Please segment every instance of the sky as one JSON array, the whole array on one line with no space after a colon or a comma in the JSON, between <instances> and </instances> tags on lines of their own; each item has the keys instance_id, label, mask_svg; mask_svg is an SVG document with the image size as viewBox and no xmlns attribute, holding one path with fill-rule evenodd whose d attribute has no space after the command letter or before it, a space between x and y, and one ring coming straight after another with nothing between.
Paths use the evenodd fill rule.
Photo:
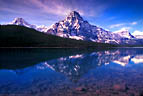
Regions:
<instances>
[{"instance_id":1,"label":"sky","mask_svg":"<svg viewBox=\"0 0 143 96\"><path fill-rule=\"evenodd\" d=\"M143 0L0 0L0 24L11 22L14 18L19 17L24 18L28 23L32 24L49 26L59 21L64 19L71 11L75 11L79 12L81 16L91 24L102 27L103 28L112 32L124 30L128 30L133 34L138 34L143 35Z\"/></svg>"}]
</instances>

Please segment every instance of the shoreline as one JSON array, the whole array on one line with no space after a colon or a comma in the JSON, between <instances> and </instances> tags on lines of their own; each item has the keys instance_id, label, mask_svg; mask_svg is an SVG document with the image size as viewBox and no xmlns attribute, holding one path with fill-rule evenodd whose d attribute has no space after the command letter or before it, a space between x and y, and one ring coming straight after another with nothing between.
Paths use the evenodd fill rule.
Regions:
<instances>
[{"instance_id":1,"label":"shoreline","mask_svg":"<svg viewBox=\"0 0 143 96\"><path fill-rule=\"evenodd\" d=\"M116 47L104 47L106 48L98 47L0 47L0 49L5 48L49 48L47 49L53 48L58 49L67 48L65 49L70 48L80 49L87 48L99 48L103 49L110 48L118 48Z\"/></svg>"},{"instance_id":2,"label":"shoreline","mask_svg":"<svg viewBox=\"0 0 143 96\"><path fill-rule=\"evenodd\" d=\"M0 47L0 49L7 48L5 49L12 48L25 48L29 49L34 48L38 48L45 49L43 48L49 49L53 48L58 49L66 48L66 49L68 48L81 49L87 48L85 49L90 48L99 48L103 49L110 48L143 48L143 47L104 47L106 48L98 47Z\"/></svg>"}]
</instances>

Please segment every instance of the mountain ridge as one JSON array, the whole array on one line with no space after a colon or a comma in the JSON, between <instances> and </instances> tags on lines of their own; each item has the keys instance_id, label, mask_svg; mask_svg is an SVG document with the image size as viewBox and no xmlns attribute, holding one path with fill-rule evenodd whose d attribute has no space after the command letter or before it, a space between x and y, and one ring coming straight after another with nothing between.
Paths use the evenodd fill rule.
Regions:
<instances>
[{"instance_id":1,"label":"mountain ridge","mask_svg":"<svg viewBox=\"0 0 143 96\"><path fill-rule=\"evenodd\" d=\"M135 44L136 42L136 41L132 43L130 40L134 39L138 39L136 37L131 34L131 33L127 31L117 32L112 32L102 29L104 28L98 27L94 25L89 24L89 22L83 19L78 12L74 11L73 11L68 14L66 18L56 23L49 27L45 26L39 26L28 24L24 19L20 18L21 19L20 21L18 17L17 19L18 19L16 23L10 23L13 25L19 25L24 26L35 29L41 32L43 32L47 34L50 34L65 38L69 38L78 40L82 40L96 42L104 43L117 44L123 44L121 45L129 44L130 41L131 44ZM21 21L23 22L20 22Z\"/></svg>"},{"instance_id":2,"label":"mountain ridge","mask_svg":"<svg viewBox=\"0 0 143 96\"><path fill-rule=\"evenodd\" d=\"M49 34L46 34L42 32L40 32L32 28L24 27L26 26L10 25L0 25L0 47L37 47L54 48L78 48L95 47L101 47L102 49L103 45L105 47L113 47L116 45L110 44L99 43L93 42L79 40L76 40L68 38L64 38Z\"/></svg>"}]
</instances>

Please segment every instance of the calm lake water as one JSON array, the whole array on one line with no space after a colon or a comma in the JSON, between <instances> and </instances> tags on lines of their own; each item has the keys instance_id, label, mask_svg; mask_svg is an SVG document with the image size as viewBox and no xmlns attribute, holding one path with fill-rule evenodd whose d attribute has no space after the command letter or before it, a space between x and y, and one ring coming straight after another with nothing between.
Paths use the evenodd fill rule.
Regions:
<instances>
[{"instance_id":1,"label":"calm lake water","mask_svg":"<svg viewBox=\"0 0 143 96\"><path fill-rule=\"evenodd\" d=\"M121 48L117 49L103 50L91 49L93 50L81 49L0 49L0 96L58 96L143 96L143 48Z\"/></svg>"}]
</instances>

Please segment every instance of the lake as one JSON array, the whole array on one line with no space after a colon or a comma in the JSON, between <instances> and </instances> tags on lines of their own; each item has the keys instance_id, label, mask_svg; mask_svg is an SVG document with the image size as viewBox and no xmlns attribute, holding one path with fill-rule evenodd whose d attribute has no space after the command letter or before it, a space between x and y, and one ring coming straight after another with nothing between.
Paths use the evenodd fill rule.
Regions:
<instances>
[{"instance_id":1,"label":"lake","mask_svg":"<svg viewBox=\"0 0 143 96\"><path fill-rule=\"evenodd\" d=\"M38 49L34 48L24 49L18 49L0 49L0 96L58 96L143 96L143 48L115 48L103 50L97 49L69 49Z\"/></svg>"}]
</instances>

